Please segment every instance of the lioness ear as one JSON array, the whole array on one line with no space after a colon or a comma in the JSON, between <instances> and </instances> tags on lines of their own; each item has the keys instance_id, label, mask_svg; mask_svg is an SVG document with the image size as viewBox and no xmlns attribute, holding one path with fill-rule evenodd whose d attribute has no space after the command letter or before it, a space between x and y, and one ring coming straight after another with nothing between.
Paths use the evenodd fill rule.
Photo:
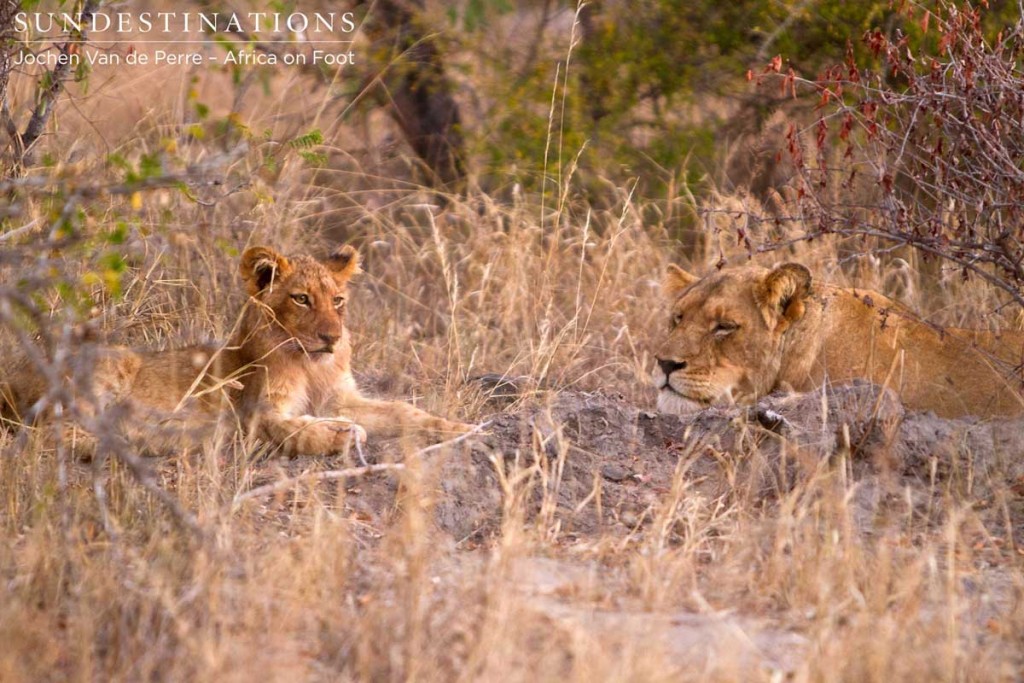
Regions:
<instances>
[{"instance_id":1,"label":"lioness ear","mask_svg":"<svg viewBox=\"0 0 1024 683\"><path fill-rule=\"evenodd\" d=\"M695 276L691 274L674 264L670 264L665 273L662 284L663 290L668 296L673 298L699 279Z\"/></svg>"},{"instance_id":2,"label":"lioness ear","mask_svg":"<svg viewBox=\"0 0 1024 683\"><path fill-rule=\"evenodd\" d=\"M240 273L247 286L250 295L255 296L292 272L292 266L286 257L267 247L251 247L243 253L239 268Z\"/></svg>"},{"instance_id":3,"label":"lioness ear","mask_svg":"<svg viewBox=\"0 0 1024 683\"><path fill-rule=\"evenodd\" d=\"M805 313L805 301L810 291L812 279L810 271L803 265L796 263L784 263L775 267L754 286L754 300L760 308L765 322L769 328L781 332L800 319Z\"/></svg>"},{"instance_id":4,"label":"lioness ear","mask_svg":"<svg viewBox=\"0 0 1024 683\"><path fill-rule=\"evenodd\" d=\"M328 268L338 282L343 283L350 279L353 276L361 272L359 265L359 255L357 250L351 245L345 245L335 250L327 259L326 264Z\"/></svg>"}]
</instances>

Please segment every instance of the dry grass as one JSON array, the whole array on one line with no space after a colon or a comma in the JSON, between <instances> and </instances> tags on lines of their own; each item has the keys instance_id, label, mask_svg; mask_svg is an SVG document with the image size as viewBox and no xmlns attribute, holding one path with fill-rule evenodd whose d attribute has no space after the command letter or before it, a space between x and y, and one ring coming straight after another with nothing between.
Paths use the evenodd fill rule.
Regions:
<instances>
[{"instance_id":1,"label":"dry grass","mask_svg":"<svg viewBox=\"0 0 1024 683\"><path fill-rule=\"evenodd\" d=\"M499 464L493 533L470 539L452 537L435 524L436 505L447 495L438 462L467 456L465 451L409 459L405 471L342 482L311 484L234 508L233 499L258 484L337 463L262 461L251 444L230 434L200 452L153 463L160 484L206 530L203 539L193 536L120 465L70 464L37 442L11 433L0 437L0 681L79 680L772 680L822 681L1017 680L1024 662L1024 579L1013 527L993 526L970 500L926 482L920 491L888 491L897 512L866 527L854 519L861 484L824 465L769 501L741 492L710 500L695 491L683 458L671 488L648 491L649 506L588 533L570 531L572 511L559 504L558 487L568 448L536 442L511 465ZM742 259L730 227L747 197L718 198L697 251L687 257L625 187L607 213L573 202L569 169L554 196L519 198L506 204L477 196L438 212L419 188L368 190L381 167L371 153L353 153L344 126L327 138L340 165L313 174L293 154L268 173L258 143L227 165L225 186L200 188L201 205L170 189L147 193L138 208L117 197L87 203L89 230L126 219L129 270L120 299L95 290L99 306L92 324L113 342L170 346L225 335L240 299L234 257L244 245L268 242L287 251L318 251L343 239L360 246L367 272L355 286L350 321L362 381L375 392L416 401L431 410L480 421L493 409L470 378L487 373L529 377L532 387L617 393L640 405L652 404L647 378L653 341L663 326L657 283L669 259L700 271L723 255ZM830 279L901 292L941 323L1013 324L978 318L997 301L973 282L936 286L929 267L857 255L865 250L821 240L791 253ZM200 162L214 154L213 142L185 141L183 111L158 100L127 127L112 119L103 124L102 140L129 159L180 140L167 164ZM50 149L68 151L53 175L111 180L95 149L95 135L69 122ZM302 118L252 92L245 124L281 140L316 124L315 113ZM930 516L899 500L921 494L937 501ZM47 217L43 202L26 205L23 220ZM65 302L45 289L58 326ZM99 90L114 100L133 83ZM9 266L1 278L13 282L20 266ZM69 264L78 275L92 264ZM230 103L211 102L221 115ZM397 444L385 459L404 455Z\"/></svg>"}]
</instances>

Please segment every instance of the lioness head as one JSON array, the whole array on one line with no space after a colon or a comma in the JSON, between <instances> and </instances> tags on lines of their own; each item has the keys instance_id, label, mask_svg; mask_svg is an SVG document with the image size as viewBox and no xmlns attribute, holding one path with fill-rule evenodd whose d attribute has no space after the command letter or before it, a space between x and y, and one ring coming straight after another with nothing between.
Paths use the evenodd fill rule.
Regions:
<instances>
[{"instance_id":1,"label":"lioness head","mask_svg":"<svg viewBox=\"0 0 1024 683\"><path fill-rule=\"evenodd\" d=\"M804 316L806 299L810 291L811 275L807 268L797 263L784 263L771 269L749 266L726 269L700 279L673 265L668 268L663 287L671 300L671 316L668 334L657 350L653 380L658 392L658 409L667 413L688 413L705 406L752 401L775 388L783 358L787 330Z\"/></svg>"},{"instance_id":2,"label":"lioness head","mask_svg":"<svg viewBox=\"0 0 1024 683\"><path fill-rule=\"evenodd\" d=\"M345 335L344 320L347 297L347 282L360 271L358 253L355 248L347 245L336 250L323 262L308 256L286 257L267 247L251 247L244 252L240 264L240 272L249 294L258 305L256 309L261 317L261 337L265 334L264 346L288 352L304 354L313 358L328 358Z\"/></svg>"}]
</instances>

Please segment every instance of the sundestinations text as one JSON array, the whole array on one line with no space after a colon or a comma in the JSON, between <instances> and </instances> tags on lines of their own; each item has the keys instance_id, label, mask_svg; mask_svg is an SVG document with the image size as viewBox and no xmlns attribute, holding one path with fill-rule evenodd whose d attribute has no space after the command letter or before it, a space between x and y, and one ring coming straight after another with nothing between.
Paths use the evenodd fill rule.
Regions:
<instances>
[{"instance_id":1,"label":"sundestinations text","mask_svg":"<svg viewBox=\"0 0 1024 683\"><path fill-rule=\"evenodd\" d=\"M14 18L15 31L47 34L58 30L63 32L89 30L95 32L114 30L124 33L176 32L195 33L232 32L269 33L353 33L356 29L355 14L351 12L280 13L268 12L231 13L211 12L158 12L145 11L137 13L123 12L110 13L98 12L90 14L74 13L17 13Z\"/></svg>"}]
</instances>

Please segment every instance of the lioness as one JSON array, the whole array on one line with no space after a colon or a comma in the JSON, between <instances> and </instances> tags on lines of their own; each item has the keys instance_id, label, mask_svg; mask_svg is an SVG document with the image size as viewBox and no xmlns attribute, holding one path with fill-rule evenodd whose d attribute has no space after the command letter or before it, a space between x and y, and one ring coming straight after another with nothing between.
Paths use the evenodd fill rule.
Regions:
<instances>
[{"instance_id":1,"label":"lioness","mask_svg":"<svg viewBox=\"0 0 1024 683\"><path fill-rule=\"evenodd\" d=\"M239 270L250 296L229 343L161 352L137 351L121 347L101 349L90 381L104 403L121 402L157 415L186 411L208 415L229 409L248 433L276 446L286 455L339 453L373 433L414 430L453 434L467 432L471 426L437 417L406 403L363 398L352 376L350 339L344 323L348 281L360 271L358 253L352 246L343 246L321 262L308 256L286 257L267 247L251 247L242 254ZM7 412L21 419L29 417L46 388L46 382L22 360L0 384L0 398L6 396Z\"/></svg>"},{"instance_id":2,"label":"lioness","mask_svg":"<svg viewBox=\"0 0 1024 683\"><path fill-rule=\"evenodd\" d=\"M1024 414L1024 399L1021 392L1024 333L954 329L938 330L916 319L909 311L878 293L814 283L810 271L799 263L784 263L771 269L751 265L727 269L699 278L673 265L666 272L665 289L672 302L670 331L656 352L657 366L653 373L659 411L684 414L705 406L732 403L749 403L777 389L810 390L827 383L863 378L896 390L910 409L931 410L943 417L964 415L1007 416Z\"/></svg>"}]
</instances>

